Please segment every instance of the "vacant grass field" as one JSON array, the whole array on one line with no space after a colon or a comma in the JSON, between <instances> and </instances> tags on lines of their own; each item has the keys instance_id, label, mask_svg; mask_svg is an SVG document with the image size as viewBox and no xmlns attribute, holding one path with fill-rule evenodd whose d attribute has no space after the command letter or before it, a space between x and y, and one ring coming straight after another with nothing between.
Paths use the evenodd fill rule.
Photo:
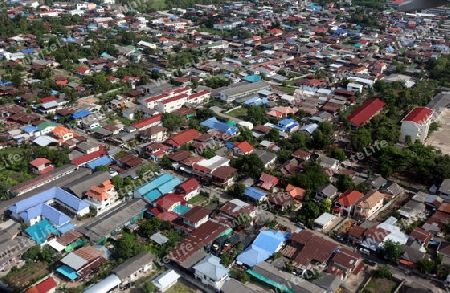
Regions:
<instances>
[{"instance_id":1,"label":"vacant grass field","mask_svg":"<svg viewBox=\"0 0 450 293\"><path fill-rule=\"evenodd\" d=\"M246 108L242 107L237 109L236 109L230 112L226 113L228 115L235 118L238 118L242 119L247 117L248 112Z\"/></svg>"},{"instance_id":2,"label":"vacant grass field","mask_svg":"<svg viewBox=\"0 0 450 293\"><path fill-rule=\"evenodd\" d=\"M188 200L188 203L193 205L197 205L201 203L206 202L208 199L208 197L201 194L199 194L197 195L192 198Z\"/></svg>"},{"instance_id":3,"label":"vacant grass field","mask_svg":"<svg viewBox=\"0 0 450 293\"><path fill-rule=\"evenodd\" d=\"M162 9L165 8L166 4L165 5L165 0L152 0L152 7L158 10L158 9Z\"/></svg>"},{"instance_id":4,"label":"vacant grass field","mask_svg":"<svg viewBox=\"0 0 450 293\"><path fill-rule=\"evenodd\" d=\"M34 263L30 263L26 264L18 270L13 272L11 271L4 279L5 283L13 287L20 289L26 288L49 273L47 265L41 262Z\"/></svg>"},{"instance_id":5,"label":"vacant grass field","mask_svg":"<svg viewBox=\"0 0 450 293\"><path fill-rule=\"evenodd\" d=\"M278 88L279 88L285 92L287 94L292 94L296 89L296 88L288 86L278 86Z\"/></svg>"},{"instance_id":6,"label":"vacant grass field","mask_svg":"<svg viewBox=\"0 0 450 293\"><path fill-rule=\"evenodd\" d=\"M394 292L396 288L398 285L395 281L387 279L379 278L373 278L366 286L363 291L363 293L389 293Z\"/></svg>"}]
</instances>

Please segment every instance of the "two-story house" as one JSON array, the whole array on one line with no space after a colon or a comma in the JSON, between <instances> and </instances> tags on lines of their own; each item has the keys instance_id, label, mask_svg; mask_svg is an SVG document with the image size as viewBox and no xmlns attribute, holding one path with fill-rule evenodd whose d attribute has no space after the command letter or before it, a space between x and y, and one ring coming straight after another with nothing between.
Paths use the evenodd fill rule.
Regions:
<instances>
[{"instance_id":1,"label":"two-story house","mask_svg":"<svg viewBox=\"0 0 450 293\"><path fill-rule=\"evenodd\" d=\"M247 155L253 152L254 150L253 146L252 146L246 141L242 142L235 143L235 145L233 149L234 154L239 156L246 155Z\"/></svg>"},{"instance_id":2,"label":"two-story house","mask_svg":"<svg viewBox=\"0 0 450 293\"><path fill-rule=\"evenodd\" d=\"M325 199L334 200L338 194L339 193L337 188L333 185L331 183L327 183L318 189L315 194L315 199L319 201L320 201Z\"/></svg>"},{"instance_id":3,"label":"two-story house","mask_svg":"<svg viewBox=\"0 0 450 293\"><path fill-rule=\"evenodd\" d=\"M220 166L212 172L212 178L213 184L226 188L234 184L235 178L237 174L237 169L234 168L230 166Z\"/></svg>"},{"instance_id":4,"label":"two-story house","mask_svg":"<svg viewBox=\"0 0 450 293\"><path fill-rule=\"evenodd\" d=\"M187 201L196 195L200 192L199 182L194 178L190 178L176 187L176 190L178 194L182 195L185 201Z\"/></svg>"},{"instance_id":5,"label":"two-story house","mask_svg":"<svg viewBox=\"0 0 450 293\"><path fill-rule=\"evenodd\" d=\"M368 193L358 200L355 206L354 214L355 218L362 219L367 219L369 218L382 208L384 203L385 196L382 192L372 190L368 192Z\"/></svg>"},{"instance_id":6,"label":"two-story house","mask_svg":"<svg viewBox=\"0 0 450 293\"><path fill-rule=\"evenodd\" d=\"M139 132L140 136L140 137L143 141L154 142L161 142L165 141L168 137L167 132L167 128L160 126L156 125L158 126L153 126Z\"/></svg>"},{"instance_id":7,"label":"two-story house","mask_svg":"<svg viewBox=\"0 0 450 293\"><path fill-rule=\"evenodd\" d=\"M74 138L74 134L73 130L71 130L63 126L56 126L51 132L53 137L55 137L58 141L60 145L70 139Z\"/></svg>"},{"instance_id":8,"label":"two-story house","mask_svg":"<svg viewBox=\"0 0 450 293\"><path fill-rule=\"evenodd\" d=\"M86 192L86 197L85 201L89 203L92 208L99 212L103 212L109 209L113 203L115 203L118 199L118 193L115 189L114 185L112 184L110 180L107 180L98 186L92 186L89 191Z\"/></svg>"},{"instance_id":9,"label":"two-story house","mask_svg":"<svg viewBox=\"0 0 450 293\"><path fill-rule=\"evenodd\" d=\"M32 172L36 174L44 174L54 169L54 167L48 159L44 158L36 158L36 159L30 162L29 164Z\"/></svg>"},{"instance_id":10,"label":"two-story house","mask_svg":"<svg viewBox=\"0 0 450 293\"><path fill-rule=\"evenodd\" d=\"M332 210L335 214L351 216L352 212L353 214L354 207L358 200L362 198L363 196L364 195L360 192L355 190L348 190L340 195L335 201Z\"/></svg>"}]
</instances>

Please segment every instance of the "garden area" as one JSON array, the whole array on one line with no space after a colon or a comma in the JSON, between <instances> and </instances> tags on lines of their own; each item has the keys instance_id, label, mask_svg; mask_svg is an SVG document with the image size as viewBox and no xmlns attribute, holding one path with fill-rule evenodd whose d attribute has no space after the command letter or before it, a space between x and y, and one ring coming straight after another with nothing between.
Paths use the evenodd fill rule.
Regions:
<instances>
[{"instance_id":1,"label":"garden area","mask_svg":"<svg viewBox=\"0 0 450 293\"><path fill-rule=\"evenodd\" d=\"M386 265L381 265L375 270L373 275L366 285L362 292L365 293L388 293L395 292L400 283L393 279L391 270Z\"/></svg>"},{"instance_id":2,"label":"garden area","mask_svg":"<svg viewBox=\"0 0 450 293\"><path fill-rule=\"evenodd\" d=\"M227 113L226 114L232 117L236 118L245 119L247 117L248 113L248 112L247 108L243 107L239 107L241 108L237 108Z\"/></svg>"},{"instance_id":3,"label":"garden area","mask_svg":"<svg viewBox=\"0 0 450 293\"><path fill-rule=\"evenodd\" d=\"M10 288L17 289L22 290L20 289L26 288L37 281L41 279L49 273L47 265L42 262L38 261L36 262L30 262L26 263L23 267L19 268L15 267L11 269L7 276L3 278L4 283L8 285Z\"/></svg>"},{"instance_id":4,"label":"garden area","mask_svg":"<svg viewBox=\"0 0 450 293\"><path fill-rule=\"evenodd\" d=\"M182 282L178 281L178 282L166 291L164 292L169 293L178 293L182 292L189 293L194 293L198 292L197 290L190 287L186 284Z\"/></svg>"},{"instance_id":5,"label":"garden area","mask_svg":"<svg viewBox=\"0 0 450 293\"><path fill-rule=\"evenodd\" d=\"M203 194L199 194L195 196L188 200L188 204L195 205L197 205L204 202L208 201L209 197Z\"/></svg>"}]
</instances>

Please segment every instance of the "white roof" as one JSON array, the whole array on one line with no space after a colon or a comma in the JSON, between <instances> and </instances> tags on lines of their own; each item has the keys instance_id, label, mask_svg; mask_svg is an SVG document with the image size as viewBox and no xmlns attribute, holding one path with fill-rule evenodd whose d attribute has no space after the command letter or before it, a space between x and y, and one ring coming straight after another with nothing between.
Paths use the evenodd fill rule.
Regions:
<instances>
[{"instance_id":1,"label":"white roof","mask_svg":"<svg viewBox=\"0 0 450 293\"><path fill-rule=\"evenodd\" d=\"M93 286L84 291L84 293L107 293L112 289L116 287L121 284L120 280L116 275L112 274L106 278Z\"/></svg>"},{"instance_id":2,"label":"white roof","mask_svg":"<svg viewBox=\"0 0 450 293\"><path fill-rule=\"evenodd\" d=\"M55 139L49 136L47 136L43 135L45 136L40 136L36 138L33 142L40 146L47 146L52 143L57 143L59 142Z\"/></svg>"},{"instance_id":3,"label":"white roof","mask_svg":"<svg viewBox=\"0 0 450 293\"><path fill-rule=\"evenodd\" d=\"M66 247L58 242L57 243L57 239L53 239L49 241L48 244L57 251L60 252L64 250L65 248Z\"/></svg>"},{"instance_id":4,"label":"white roof","mask_svg":"<svg viewBox=\"0 0 450 293\"><path fill-rule=\"evenodd\" d=\"M335 218L335 216L330 214L326 212L325 212L318 218L313 222L318 225L323 226L330 222L331 221Z\"/></svg>"},{"instance_id":5,"label":"white roof","mask_svg":"<svg viewBox=\"0 0 450 293\"><path fill-rule=\"evenodd\" d=\"M180 275L173 270L169 270L160 275L151 282L159 289L163 290L168 288L177 281L180 277Z\"/></svg>"}]
</instances>

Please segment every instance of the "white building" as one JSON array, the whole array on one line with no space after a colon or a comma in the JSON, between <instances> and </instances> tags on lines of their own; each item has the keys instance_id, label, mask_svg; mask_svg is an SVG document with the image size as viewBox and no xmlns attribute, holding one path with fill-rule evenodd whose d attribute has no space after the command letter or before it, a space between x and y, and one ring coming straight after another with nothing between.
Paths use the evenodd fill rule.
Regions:
<instances>
[{"instance_id":1,"label":"white building","mask_svg":"<svg viewBox=\"0 0 450 293\"><path fill-rule=\"evenodd\" d=\"M118 199L118 192L115 190L114 185L111 184L110 180L104 182L99 186L92 186L86 193L87 198L84 200L89 203L92 208L99 212L102 212L110 208Z\"/></svg>"},{"instance_id":2,"label":"white building","mask_svg":"<svg viewBox=\"0 0 450 293\"><path fill-rule=\"evenodd\" d=\"M156 110L161 113L170 113L176 110L181 108L188 100L188 95L186 94L181 94L179 95L178 95L162 101L158 101L156 105Z\"/></svg>"},{"instance_id":3,"label":"white building","mask_svg":"<svg viewBox=\"0 0 450 293\"><path fill-rule=\"evenodd\" d=\"M188 97L188 101L191 103L198 104L200 104L210 99L210 93L208 90L204 90L193 94Z\"/></svg>"},{"instance_id":4,"label":"white building","mask_svg":"<svg viewBox=\"0 0 450 293\"><path fill-rule=\"evenodd\" d=\"M402 121L401 129L400 138L399 137L400 142L405 142L406 136L410 136L413 142L417 140L424 142L427 137L429 129L432 119L433 110L425 107L417 107L410 112Z\"/></svg>"},{"instance_id":5,"label":"white building","mask_svg":"<svg viewBox=\"0 0 450 293\"><path fill-rule=\"evenodd\" d=\"M164 292L174 285L178 280L181 276L173 270L172 269L167 271L160 275L151 282L157 287L158 292Z\"/></svg>"},{"instance_id":6,"label":"white building","mask_svg":"<svg viewBox=\"0 0 450 293\"><path fill-rule=\"evenodd\" d=\"M229 269L224 267L220 262L220 258L212 255L208 255L193 267L195 271L195 277L200 280L204 284L212 286L216 289L220 289L225 282L225 281L229 279L228 272L229 274Z\"/></svg>"}]
</instances>

